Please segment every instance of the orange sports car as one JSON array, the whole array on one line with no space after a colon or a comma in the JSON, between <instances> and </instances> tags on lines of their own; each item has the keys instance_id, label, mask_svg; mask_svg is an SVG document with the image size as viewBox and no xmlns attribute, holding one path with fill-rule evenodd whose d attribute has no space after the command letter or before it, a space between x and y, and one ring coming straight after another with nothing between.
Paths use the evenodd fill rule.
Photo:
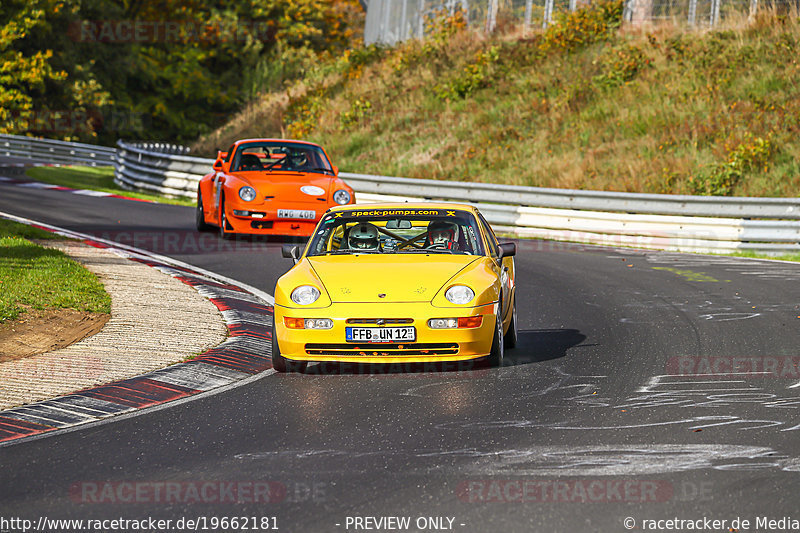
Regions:
<instances>
[{"instance_id":1,"label":"orange sports car","mask_svg":"<svg viewBox=\"0 0 800 533\"><path fill-rule=\"evenodd\" d=\"M317 222L329 207L355 203L355 193L338 175L338 168L332 165L323 148L313 143L290 140L268 139L237 140L226 152L219 152L213 166L214 171L200 179L197 196L196 226L199 231L208 231L217 227L222 239L237 234L311 236Z\"/></svg>"}]
</instances>

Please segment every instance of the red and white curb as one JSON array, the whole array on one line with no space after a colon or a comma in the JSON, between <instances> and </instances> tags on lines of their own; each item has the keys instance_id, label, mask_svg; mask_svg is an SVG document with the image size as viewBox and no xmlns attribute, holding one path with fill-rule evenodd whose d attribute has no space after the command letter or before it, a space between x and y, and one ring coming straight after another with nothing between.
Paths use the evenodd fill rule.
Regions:
<instances>
[{"instance_id":1,"label":"red and white curb","mask_svg":"<svg viewBox=\"0 0 800 533\"><path fill-rule=\"evenodd\" d=\"M90 245L106 248L128 259L144 263L190 285L216 305L221 312L229 331L229 338L221 344L188 362L181 363L139 376L80 391L54 399L0 411L0 447L22 439L97 421L231 385L271 369L271 330L273 315L273 297L253 287L197 267L143 250L69 230L0 212L0 217L80 240Z\"/></svg>"},{"instance_id":2,"label":"red and white curb","mask_svg":"<svg viewBox=\"0 0 800 533\"><path fill-rule=\"evenodd\" d=\"M75 189L68 187L34 181L27 179L20 179L0 176L0 183L26 188L64 191L79 195L97 197L108 197L143 202L156 203L152 200L130 197L113 193L82 189ZM15 164L13 165L0 165L0 172L10 166L18 167L41 166L52 166L50 165L29 165Z\"/></svg>"}]
</instances>

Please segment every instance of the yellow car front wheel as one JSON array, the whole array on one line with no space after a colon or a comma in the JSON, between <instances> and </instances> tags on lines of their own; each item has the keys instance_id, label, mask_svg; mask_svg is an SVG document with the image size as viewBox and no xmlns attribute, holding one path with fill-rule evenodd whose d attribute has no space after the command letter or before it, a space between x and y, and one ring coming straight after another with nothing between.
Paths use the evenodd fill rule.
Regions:
<instances>
[{"instance_id":1,"label":"yellow car front wheel","mask_svg":"<svg viewBox=\"0 0 800 533\"><path fill-rule=\"evenodd\" d=\"M511 322L507 332L504 336L504 347L510 349L515 347L517 343L518 339L517 313L515 301L515 296L514 296L511 303L512 309L511 308L512 315Z\"/></svg>"},{"instance_id":2,"label":"yellow car front wheel","mask_svg":"<svg viewBox=\"0 0 800 533\"><path fill-rule=\"evenodd\" d=\"M505 343L503 337L503 323L502 316L498 314L495 320L495 330L490 352L490 353L487 357L488 364L492 367L499 367L503 365ZM502 305L500 305L498 309L502 310Z\"/></svg>"},{"instance_id":3,"label":"yellow car front wheel","mask_svg":"<svg viewBox=\"0 0 800 533\"><path fill-rule=\"evenodd\" d=\"M273 368L278 372L282 373L289 372L304 372L307 366L307 362L292 361L282 356L280 350L277 337L275 325L273 323L272 330L271 356Z\"/></svg>"}]
</instances>

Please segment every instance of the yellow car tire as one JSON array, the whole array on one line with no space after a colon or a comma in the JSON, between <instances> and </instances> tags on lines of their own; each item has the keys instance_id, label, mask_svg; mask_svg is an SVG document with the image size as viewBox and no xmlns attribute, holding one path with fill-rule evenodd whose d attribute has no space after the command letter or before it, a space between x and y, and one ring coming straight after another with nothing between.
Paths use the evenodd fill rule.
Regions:
<instances>
[{"instance_id":1,"label":"yellow car tire","mask_svg":"<svg viewBox=\"0 0 800 533\"><path fill-rule=\"evenodd\" d=\"M508 349L514 348L516 345L518 340L517 319L517 311L516 307L515 296L512 300L512 316L511 321L509 325L508 332L504 336L504 347Z\"/></svg>"},{"instance_id":2,"label":"yellow car tire","mask_svg":"<svg viewBox=\"0 0 800 533\"><path fill-rule=\"evenodd\" d=\"M492 367L500 367L503 365L504 355L504 348L505 346L503 336L503 323L501 315L496 315L496 323L494 335L491 347L490 353L487 357L488 364ZM502 309L502 305L500 305L498 309Z\"/></svg>"},{"instance_id":3,"label":"yellow car tire","mask_svg":"<svg viewBox=\"0 0 800 533\"><path fill-rule=\"evenodd\" d=\"M276 329L273 323L272 330L271 356L273 368L279 373L294 372L303 373L307 366L307 362L300 362L289 360L281 355L276 333Z\"/></svg>"}]
</instances>

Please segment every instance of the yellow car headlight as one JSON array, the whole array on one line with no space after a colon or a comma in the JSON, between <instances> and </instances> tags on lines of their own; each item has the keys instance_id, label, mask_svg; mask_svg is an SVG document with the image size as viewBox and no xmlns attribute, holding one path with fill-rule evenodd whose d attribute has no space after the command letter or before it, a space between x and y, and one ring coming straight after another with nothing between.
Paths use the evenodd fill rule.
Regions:
<instances>
[{"instance_id":1,"label":"yellow car headlight","mask_svg":"<svg viewBox=\"0 0 800 533\"><path fill-rule=\"evenodd\" d=\"M290 297L293 302L299 305L309 305L317 301L320 296L320 291L315 287L308 285L302 285L293 290Z\"/></svg>"},{"instance_id":2,"label":"yellow car headlight","mask_svg":"<svg viewBox=\"0 0 800 533\"><path fill-rule=\"evenodd\" d=\"M469 303L475 296L474 292L471 288L464 285L455 285L446 290L445 297L450 303L458 305Z\"/></svg>"}]
</instances>

